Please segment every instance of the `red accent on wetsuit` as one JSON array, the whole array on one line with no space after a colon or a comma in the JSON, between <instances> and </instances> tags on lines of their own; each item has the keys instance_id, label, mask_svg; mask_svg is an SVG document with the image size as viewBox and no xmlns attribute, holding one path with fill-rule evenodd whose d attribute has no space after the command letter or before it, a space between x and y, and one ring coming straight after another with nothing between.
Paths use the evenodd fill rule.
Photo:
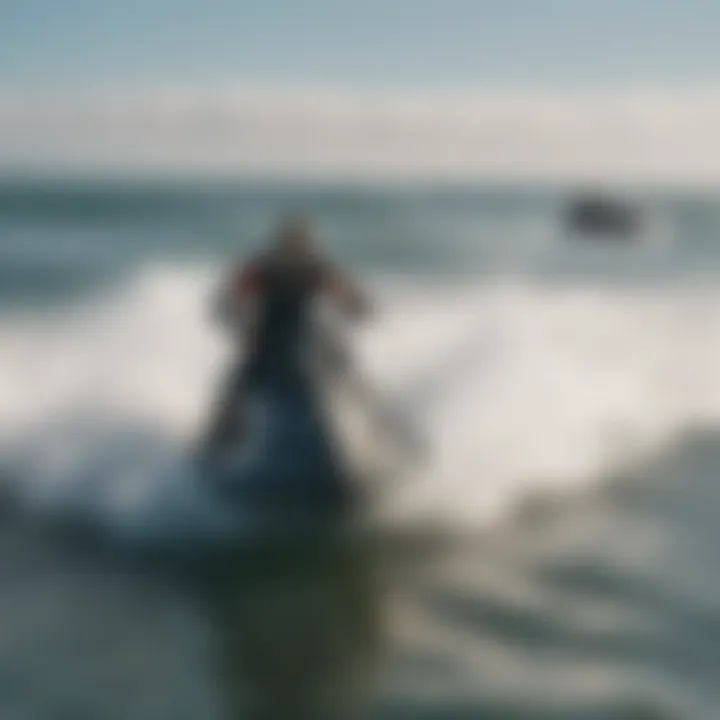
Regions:
<instances>
[{"instance_id":1,"label":"red accent on wetsuit","mask_svg":"<svg viewBox=\"0 0 720 720\"><path fill-rule=\"evenodd\" d=\"M262 275L262 270L253 264L248 264L244 266L237 266L233 272L231 282L231 289L234 299L241 300L250 295L254 295L262 291L263 280Z\"/></svg>"}]
</instances>

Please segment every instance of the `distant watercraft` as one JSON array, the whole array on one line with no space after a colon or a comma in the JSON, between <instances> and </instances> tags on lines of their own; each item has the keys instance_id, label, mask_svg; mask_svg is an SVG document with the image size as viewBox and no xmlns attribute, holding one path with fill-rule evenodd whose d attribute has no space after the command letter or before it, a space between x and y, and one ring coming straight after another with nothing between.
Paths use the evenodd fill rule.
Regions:
<instances>
[{"instance_id":1,"label":"distant watercraft","mask_svg":"<svg viewBox=\"0 0 720 720\"><path fill-rule=\"evenodd\" d=\"M645 220L642 208L629 200L617 199L603 193L586 193L570 199L565 211L565 226L577 237L612 240L633 240L642 232Z\"/></svg>"}]
</instances>

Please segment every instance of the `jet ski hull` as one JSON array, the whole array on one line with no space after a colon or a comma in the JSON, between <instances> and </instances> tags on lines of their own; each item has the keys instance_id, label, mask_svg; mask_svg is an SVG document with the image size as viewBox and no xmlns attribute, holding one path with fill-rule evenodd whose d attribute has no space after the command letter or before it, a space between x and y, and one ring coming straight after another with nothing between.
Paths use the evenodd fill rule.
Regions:
<instances>
[{"instance_id":1,"label":"jet ski hull","mask_svg":"<svg viewBox=\"0 0 720 720\"><path fill-rule=\"evenodd\" d=\"M305 516L341 513L351 509L357 494L351 471L334 437L326 410L311 382L297 378L293 380L258 387L249 393L246 404L246 433L234 446L222 453L212 464L206 476L213 490L227 503L244 510L253 509L260 513L294 514Z\"/></svg>"}]
</instances>

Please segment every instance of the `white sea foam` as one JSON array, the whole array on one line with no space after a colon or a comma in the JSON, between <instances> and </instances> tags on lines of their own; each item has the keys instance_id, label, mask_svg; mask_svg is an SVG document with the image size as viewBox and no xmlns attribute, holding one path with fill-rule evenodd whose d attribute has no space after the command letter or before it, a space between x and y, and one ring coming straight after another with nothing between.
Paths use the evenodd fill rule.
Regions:
<instances>
[{"instance_id":1,"label":"white sea foam","mask_svg":"<svg viewBox=\"0 0 720 720\"><path fill-rule=\"evenodd\" d=\"M501 516L530 492L582 489L610 468L646 454L669 440L690 423L720 420L720 322L713 310L718 292L696 288L596 289L514 281L442 286L404 280L378 283L382 316L359 333L356 342L360 366L373 384L422 427L432 444L432 456L414 479L386 501L393 512L426 515L458 525L477 526ZM6 456L23 465L23 487L30 496L133 509L176 467L200 426L226 352L221 337L208 323L205 309L215 272L209 268L159 267L147 270L101 301L48 317L6 316L0 322L0 393L4 403L0 434Z\"/></svg>"}]
</instances>

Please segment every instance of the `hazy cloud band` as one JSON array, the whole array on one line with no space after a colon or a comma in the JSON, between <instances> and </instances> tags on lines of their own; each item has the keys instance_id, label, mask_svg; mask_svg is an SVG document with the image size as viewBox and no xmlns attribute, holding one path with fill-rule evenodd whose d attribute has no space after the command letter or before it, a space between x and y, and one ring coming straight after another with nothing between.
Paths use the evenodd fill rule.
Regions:
<instances>
[{"instance_id":1,"label":"hazy cloud band","mask_svg":"<svg viewBox=\"0 0 720 720\"><path fill-rule=\"evenodd\" d=\"M163 88L74 92L66 91L0 92L0 169L84 169L141 172L204 172L211 173L367 177L587 179L702 183L720 181L720 153L715 151L717 129L720 125L720 88L608 90L602 92L468 91L412 93L356 92L317 88L267 88L250 86L212 89Z\"/></svg>"}]
</instances>

